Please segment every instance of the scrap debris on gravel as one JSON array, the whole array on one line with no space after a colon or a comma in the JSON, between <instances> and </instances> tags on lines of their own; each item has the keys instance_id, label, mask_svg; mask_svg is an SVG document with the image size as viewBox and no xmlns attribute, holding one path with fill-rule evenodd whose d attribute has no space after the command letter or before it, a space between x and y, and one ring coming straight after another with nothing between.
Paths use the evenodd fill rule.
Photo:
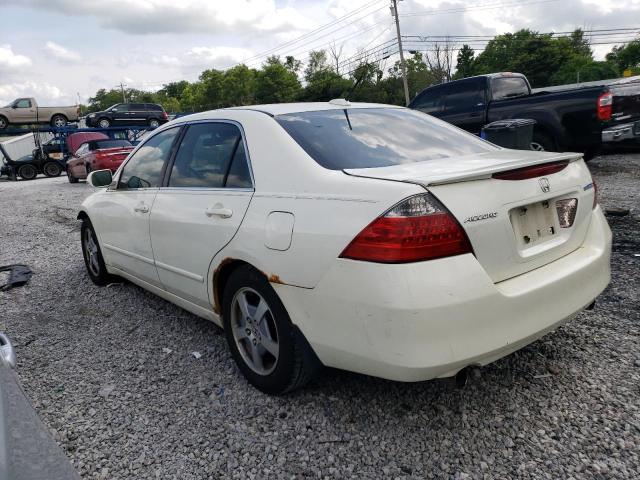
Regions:
<instances>
[{"instance_id":1,"label":"scrap debris on gravel","mask_svg":"<svg viewBox=\"0 0 640 480\"><path fill-rule=\"evenodd\" d=\"M309 388L285 397L268 397L251 388L236 370L220 329L127 282L117 283L103 289L92 285L84 271L75 213L82 199L92 190L83 183L71 185L63 178L18 182L0 181L0 195L3 211L0 226L0 264L21 263L29 265L35 274L28 285L0 294L0 327L16 344L19 376L36 409L82 476L87 479L318 478L640 478L640 153L605 155L590 162L603 207L629 209L629 215L607 217L614 233L612 283L598 300L597 306L534 344L491 365L472 370L467 386L460 390L448 379L406 385L329 369Z\"/></svg>"}]
</instances>

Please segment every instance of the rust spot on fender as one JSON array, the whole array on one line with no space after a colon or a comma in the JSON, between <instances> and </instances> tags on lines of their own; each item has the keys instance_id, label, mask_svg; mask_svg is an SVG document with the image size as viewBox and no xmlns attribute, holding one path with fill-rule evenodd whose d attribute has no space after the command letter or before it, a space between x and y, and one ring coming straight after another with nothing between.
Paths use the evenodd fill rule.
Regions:
<instances>
[{"instance_id":1,"label":"rust spot on fender","mask_svg":"<svg viewBox=\"0 0 640 480\"><path fill-rule=\"evenodd\" d=\"M213 309L216 314L221 315L221 308L220 293L217 287L220 272L225 266L234 261L234 258L228 257L224 258L216 268L214 272L213 279L213 289L214 305Z\"/></svg>"},{"instance_id":2,"label":"rust spot on fender","mask_svg":"<svg viewBox=\"0 0 640 480\"><path fill-rule=\"evenodd\" d=\"M271 283L282 284L284 284L283 280L282 282L279 276L275 274L273 274L268 277L268 281Z\"/></svg>"}]
</instances>

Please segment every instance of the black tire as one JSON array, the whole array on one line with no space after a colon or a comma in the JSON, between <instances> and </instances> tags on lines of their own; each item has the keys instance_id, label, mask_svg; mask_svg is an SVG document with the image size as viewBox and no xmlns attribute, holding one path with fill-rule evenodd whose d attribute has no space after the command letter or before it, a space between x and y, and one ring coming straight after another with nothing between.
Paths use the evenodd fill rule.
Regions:
<instances>
[{"instance_id":1,"label":"black tire","mask_svg":"<svg viewBox=\"0 0 640 480\"><path fill-rule=\"evenodd\" d=\"M93 283L99 286L103 286L118 280L117 277L108 273L104 261L96 235L90 220L87 218L82 219L81 234L81 244L83 256L87 273ZM89 247L88 238L90 237L93 242L93 246ZM93 250L93 255L89 255L89 249Z\"/></svg>"},{"instance_id":2,"label":"black tire","mask_svg":"<svg viewBox=\"0 0 640 480\"><path fill-rule=\"evenodd\" d=\"M68 120L64 115L60 114L56 114L51 118L50 125L55 128L62 128L66 126L68 122Z\"/></svg>"},{"instance_id":3,"label":"black tire","mask_svg":"<svg viewBox=\"0 0 640 480\"><path fill-rule=\"evenodd\" d=\"M150 118L148 122L149 126L153 129L157 128L160 124L159 120L154 118Z\"/></svg>"},{"instance_id":4,"label":"black tire","mask_svg":"<svg viewBox=\"0 0 640 480\"><path fill-rule=\"evenodd\" d=\"M540 131L534 131L533 137L531 145L531 150L556 152L558 149L555 140L551 136L544 132Z\"/></svg>"},{"instance_id":5,"label":"black tire","mask_svg":"<svg viewBox=\"0 0 640 480\"><path fill-rule=\"evenodd\" d=\"M38 172L35 166L30 164L26 164L19 167L17 171L18 176L19 176L24 180L32 180L36 178Z\"/></svg>"},{"instance_id":6,"label":"black tire","mask_svg":"<svg viewBox=\"0 0 640 480\"><path fill-rule=\"evenodd\" d=\"M109 128L111 125L111 121L107 118L100 118L97 122L97 126L100 128Z\"/></svg>"},{"instance_id":7,"label":"black tire","mask_svg":"<svg viewBox=\"0 0 640 480\"><path fill-rule=\"evenodd\" d=\"M6 129L8 127L9 123L7 119L5 117L1 116L0 117L0 130Z\"/></svg>"},{"instance_id":8,"label":"black tire","mask_svg":"<svg viewBox=\"0 0 640 480\"><path fill-rule=\"evenodd\" d=\"M62 169L60 165L57 162L53 161L49 161L44 164L42 168L45 175L45 176L50 177L57 177L61 175Z\"/></svg>"},{"instance_id":9,"label":"black tire","mask_svg":"<svg viewBox=\"0 0 640 480\"><path fill-rule=\"evenodd\" d=\"M302 387L313 378L321 366L319 362L302 337L298 330L292 323L284 306L265 276L250 266L246 265L238 268L231 273L224 289L222 306L223 322L226 338L234 360L245 377L253 386L267 394L282 394ZM232 310L235 296L248 289L258 293L268 305L270 311L269 320L275 327L278 356L272 371L265 375L259 374L249 365L240 352L238 344L232 330Z\"/></svg>"},{"instance_id":10,"label":"black tire","mask_svg":"<svg viewBox=\"0 0 640 480\"><path fill-rule=\"evenodd\" d=\"M77 183L80 181L75 177L74 177L70 171L71 170L67 170L67 175L69 183Z\"/></svg>"}]
</instances>

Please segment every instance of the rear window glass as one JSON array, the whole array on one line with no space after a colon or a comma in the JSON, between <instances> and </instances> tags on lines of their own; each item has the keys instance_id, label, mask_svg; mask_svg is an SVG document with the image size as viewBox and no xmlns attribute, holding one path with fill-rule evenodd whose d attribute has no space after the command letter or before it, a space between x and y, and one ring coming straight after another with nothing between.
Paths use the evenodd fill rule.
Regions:
<instances>
[{"instance_id":1,"label":"rear window glass","mask_svg":"<svg viewBox=\"0 0 640 480\"><path fill-rule=\"evenodd\" d=\"M329 110L280 115L274 118L312 158L323 167L333 170L359 168L380 167L419 162L432 159L480 153L495 150L496 148L474 136L435 119L423 113L405 109L385 108Z\"/></svg>"},{"instance_id":2,"label":"rear window glass","mask_svg":"<svg viewBox=\"0 0 640 480\"><path fill-rule=\"evenodd\" d=\"M528 95L529 91L526 83L524 79L520 77L496 77L491 80L492 94L493 99L496 100L518 97Z\"/></svg>"},{"instance_id":3,"label":"rear window glass","mask_svg":"<svg viewBox=\"0 0 640 480\"><path fill-rule=\"evenodd\" d=\"M92 149L103 149L110 148L125 147L129 147L133 145L127 140L99 140L91 142Z\"/></svg>"}]
</instances>

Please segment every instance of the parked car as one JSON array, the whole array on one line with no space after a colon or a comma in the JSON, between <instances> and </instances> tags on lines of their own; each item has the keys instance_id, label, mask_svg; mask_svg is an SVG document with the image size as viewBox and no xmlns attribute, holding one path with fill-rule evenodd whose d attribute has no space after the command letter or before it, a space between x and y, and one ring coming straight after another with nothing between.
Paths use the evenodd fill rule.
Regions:
<instances>
[{"instance_id":1,"label":"parked car","mask_svg":"<svg viewBox=\"0 0 640 480\"><path fill-rule=\"evenodd\" d=\"M67 175L70 183L77 183L79 179L85 179L90 171L109 169L114 173L134 147L126 140L100 139L96 139L83 143L75 152L72 158L67 161Z\"/></svg>"},{"instance_id":2,"label":"parked car","mask_svg":"<svg viewBox=\"0 0 640 480\"><path fill-rule=\"evenodd\" d=\"M579 151L591 156L599 150L604 142L636 141L640 140L640 76L625 80L607 81L533 89L524 75L516 73L497 73L462 79L424 89L408 106L437 117L475 134L479 134L482 126L497 120L516 118L532 119L536 121L532 149L551 151Z\"/></svg>"},{"instance_id":3,"label":"parked car","mask_svg":"<svg viewBox=\"0 0 640 480\"><path fill-rule=\"evenodd\" d=\"M14 180L19 177L25 180L30 180L35 179L38 174L43 174L49 177L55 177L60 175L63 169L63 163L58 160L47 158L43 158L39 156L37 158L32 155L26 155L14 160L0 143L0 154L2 154L2 164L0 167L0 176L5 175Z\"/></svg>"},{"instance_id":4,"label":"parked car","mask_svg":"<svg viewBox=\"0 0 640 480\"><path fill-rule=\"evenodd\" d=\"M0 478L15 480L79 480L80 478L63 452L54 441L38 416L24 392L14 370L16 363L15 351L6 335L0 332Z\"/></svg>"},{"instance_id":5,"label":"parked car","mask_svg":"<svg viewBox=\"0 0 640 480\"><path fill-rule=\"evenodd\" d=\"M10 125L35 124L49 124L55 127L62 127L66 126L68 122L74 122L78 120L79 110L79 106L53 107L39 107L35 98L18 98L5 107L0 108L0 130L7 128Z\"/></svg>"},{"instance_id":6,"label":"parked car","mask_svg":"<svg viewBox=\"0 0 640 480\"><path fill-rule=\"evenodd\" d=\"M100 132L76 132L78 133L73 133L67 136L66 141L68 151L73 155L81 145L89 141L94 140L106 140L111 138L104 133Z\"/></svg>"},{"instance_id":7,"label":"parked car","mask_svg":"<svg viewBox=\"0 0 640 480\"><path fill-rule=\"evenodd\" d=\"M85 120L88 127L94 127L107 128L113 126L148 126L155 128L168 121L168 115L161 105L149 103L122 103L114 105L105 111L88 114Z\"/></svg>"},{"instance_id":8,"label":"parked car","mask_svg":"<svg viewBox=\"0 0 640 480\"><path fill-rule=\"evenodd\" d=\"M470 365L484 365L527 345L575 316L601 293L610 281L611 232L597 202L593 180L580 155L502 149L430 116L406 108L335 100L325 103L267 105L216 110L182 117L156 130L135 149L116 173L95 170L87 180L94 186L110 186L85 198L80 210L82 250L89 278L98 285L108 284L116 274L224 328L231 352L243 375L262 392L283 393L307 383L320 364L399 381L417 381L452 375Z\"/></svg>"}]
</instances>

